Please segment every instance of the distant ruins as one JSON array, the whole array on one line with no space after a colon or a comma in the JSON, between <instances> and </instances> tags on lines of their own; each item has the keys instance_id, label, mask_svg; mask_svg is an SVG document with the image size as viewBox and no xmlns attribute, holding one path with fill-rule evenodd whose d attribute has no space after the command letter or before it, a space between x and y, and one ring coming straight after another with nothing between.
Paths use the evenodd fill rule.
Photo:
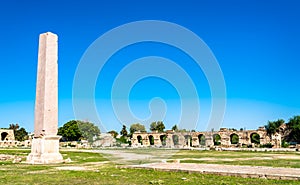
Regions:
<instances>
[{"instance_id":1,"label":"distant ruins","mask_svg":"<svg viewBox=\"0 0 300 185\"><path fill-rule=\"evenodd\" d=\"M264 127L260 127L256 130L248 130L244 131L230 130L223 128L220 129L220 131L194 132L181 132L167 131L162 133L154 132L149 133L143 132L135 132L132 137L131 141L133 146L137 147L140 146L151 146L160 147L175 148L198 147L212 147L216 146L227 147L241 147L246 146L254 147L259 144L262 145L270 143L272 144L274 148L281 148L281 135L277 133L271 137L268 136L266 131Z\"/></svg>"},{"instance_id":2,"label":"distant ruins","mask_svg":"<svg viewBox=\"0 0 300 185\"><path fill-rule=\"evenodd\" d=\"M18 143L15 141L14 132L12 129L0 129L1 140L0 141L0 147L14 146Z\"/></svg>"},{"instance_id":3,"label":"distant ruins","mask_svg":"<svg viewBox=\"0 0 300 185\"><path fill-rule=\"evenodd\" d=\"M0 146L1 148L10 147L27 147L31 145L31 139L26 140L22 141L19 141L15 140L14 131L13 129L0 129L0 137L1 135L0 142Z\"/></svg>"}]
</instances>

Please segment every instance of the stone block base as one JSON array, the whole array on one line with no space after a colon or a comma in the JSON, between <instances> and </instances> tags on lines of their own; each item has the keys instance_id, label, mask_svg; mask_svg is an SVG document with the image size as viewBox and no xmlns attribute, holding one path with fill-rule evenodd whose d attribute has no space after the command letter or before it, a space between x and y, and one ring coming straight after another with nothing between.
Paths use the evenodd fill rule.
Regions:
<instances>
[{"instance_id":1,"label":"stone block base","mask_svg":"<svg viewBox=\"0 0 300 185\"><path fill-rule=\"evenodd\" d=\"M31 152L27 157L27 163L36 164L43 164L58 163L63 162L63 158L61 154L59 152L59 142L60 136L44 136L40 138L34 138L32 141Z\"/></svg>"}]
</instances>

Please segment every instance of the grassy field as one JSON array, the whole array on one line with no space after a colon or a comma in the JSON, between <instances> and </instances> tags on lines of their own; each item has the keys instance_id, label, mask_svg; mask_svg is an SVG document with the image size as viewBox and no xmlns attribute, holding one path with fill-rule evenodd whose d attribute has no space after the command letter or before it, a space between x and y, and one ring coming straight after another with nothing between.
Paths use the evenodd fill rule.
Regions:
<instances>
[{"instance_id":1,"label":"grassy field","mask_svg":"<svg viewBox=\"0 0 300 185\"><path fill-rule=\"evenodd\" d=\"M260 166L283 167L294 168L300 168L300 152L260 152L238 151L199 151L181 150L174 154L170 159L180 159L180 162L185 163L195 163L218 164L241 165Z\"/></svg>"},{"instance_id":2,"label":"grassy field","mask_svg":"<svg viewBox=\"0 0 300 185\"><path fill-rule=\"evenodd\" d=\"M164 172L151 170L137 169L122 169L115 165L114 161L108 159L109 157L105 158L102 154L97 153L72 151L61 151L64 159L70 158L73 162L69 163L46 165L33 165L22 163L13 163L10 161L1 162L0 171L0 184L73 184L124 184L297 184L297 181L273 180L232 177L192 173L192 174L181 172ZM185 157L189 156L189 152L194 157L207 156L207 155L219 157L222 155L230 155L225 153L220 154L216 153L190 151L179 151L174 157ZM3 154L16 155L22 157L24 161L28 154L30 150L0 150L0 155ZM252 153L248 154L244 153L241 155L252 155ZM237 155L234 152L233 155ZM129 152L134 152L133 150Z\"/></svg>"}]
</instances>

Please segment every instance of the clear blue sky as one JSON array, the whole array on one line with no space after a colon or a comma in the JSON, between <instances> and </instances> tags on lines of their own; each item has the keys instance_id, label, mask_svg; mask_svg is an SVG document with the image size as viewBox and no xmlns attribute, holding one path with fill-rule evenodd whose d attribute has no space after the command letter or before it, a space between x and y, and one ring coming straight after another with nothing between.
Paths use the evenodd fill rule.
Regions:
<instances>
[{"instance_id":1,"label":"clear blue sky","mask_svg":"<svg viewBox=\"0 0 300 185\"><path fill-rule=\"evenodd\" d=\"M113 0L107 1L74 0L62 1L49 0L37 1L30 0L24 1L11 0L0 2L0 60L1 64L0 73L0 127L6 127L11 123L18 123L29 131L33 131L33 123L38 43L38 37L40 33L50 31L59 35L59 126L74 118L72 103L72 88L74 75L78 64L83 54L90 44L104 33L120 25L134 21L147 20L160 20L172 22L187 28L199 36L208 45L218 61L223 73L226 84L227 96L227 107L222 127L229 127L254 129L267 123L267 121L282 118L286 120L292 116L300 114L300 78L299 74L300 64L300 2L296 0L276 1L254 1L211 0L203 1L199 0L171 1L154 0L148 1L117 1ZM108 62L97 82L96 93L97 104L104 125L107 130L115 129L119 131L121 126L114 116L109 102L112 82L123 65L112 62L119 60L126 62L141 57L151 55L163 56L175 61L186 70L196 84L200 99L203 103L203 123L199 121L198 130L205 130L204 123L209 113L209 105L210 93L205 77L200 69L194 69L193 64L180 63L182 55L174 49L154 43L142 43L124 49L114 55L110 63ZM166 81L156 78L148 78L136 83L130 94L132 111L141 118L147 117L149 113L148 105L150 98L159 97L165 100L168 111L164 120L168 128L175 124L179 116L178 95L175 89ZM101 79L106 82L101 85Z\"/></svg>"}]
</instances>

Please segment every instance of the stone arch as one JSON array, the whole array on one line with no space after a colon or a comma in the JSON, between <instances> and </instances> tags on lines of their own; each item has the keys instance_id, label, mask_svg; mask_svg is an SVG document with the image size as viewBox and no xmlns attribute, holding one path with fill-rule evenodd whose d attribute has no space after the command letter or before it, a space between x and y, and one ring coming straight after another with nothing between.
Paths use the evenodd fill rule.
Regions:
<instances>
[{"instance_id":1,"label":"stone arch","mask_svg":"<svg viewBox=\"0 0 300 185\"><path fill-rule=\"evenodd\" d=\"M260 135L258 133L254 132L255 133L251 133L250 137L251 143L258 144L260 144Z\"/></svg>"},{"instance_id":2,"label":"stone arch","mask_svg":"<svg viewBox=\"0 0 300 185\"><path fill-rule=\"evenodd\" d=\"M137 138L138 143L142 144L142 136L140 135L138 135Z\"/></svg>"},{"instance_id":3,"label":"stone arch","mask_svg":"<svg viewBox=\"0 0 300 185\"><path fill-rule=\"evenodd\" d=\"M192 137L189 135L185 135L184 138L185 138L185 142L186 146L192 146Z\"/></svg>"},{"instance_id":4,"label":"stone arch","mask_svg":"<svg viewBox=\"0 0 300 185\"><path fill-rule=\"evenodd\" d=\"M150 145L154 145L154 139L153 135L150 135L149 137L149 141Z\"/></svg>"},{"instance_id":5,"label":"stone arch","mask_svg":"<svg viewBox=\"0 0 300 185\"><path fill-rule=\"evenodd\" d=\"M213 134L213 141L214 145L221 145L221 136L218 134Z\"/></svg>"},{"instance_id":6,"label":"stone arch","mask_svg":"<svg viewBox=\"0 0 300 185\"><path fill-rule=\"evenodd\" d=\"M178 145L179 143L179 139L178 135L173 135L172 138L174 145Z\"/></svg>"},{"instance_id":7,"label":"stone arch","mask_svg":"<svg viewBox=\"0 0 300 185\"><path fill-rule=\"evenodd\" d=\"M8 133L6 132L2 132L1 135L1 141L4 141L6 139L7 141L6 137L8 136Z\"/></svg>"},{"instance_id":8,"label":"stone arch","mask_svg":"<svg viewBox=\"0 0 300 185\"><path fill-rule=\"evenodd\" d=\"M230 135L230 143L233 144L238 144L239 142L239 136L235 133L234 133Z\"/></svg>"},{"instance_id":9,"label":"stone arch","mask_svg":"<svg viewBox=\"0 0 300 185\"><path fill-rule=\"evenodd\" d=\"M199 134L198 137L199 145L203 145L201 146L205 145L205 135L203 134Z\"/></svg>"},{"instance_id":10,"label":"stone arch","mask_svg":"<svg viewBox=\"0 0 300 185\"><path fill-rule=\"evenodd\" d=\"M160 139L162 146L165 146L166 145L166 141L167 135L163 134L165 135L160 135Z\"/></svg>"}]
</instances>

